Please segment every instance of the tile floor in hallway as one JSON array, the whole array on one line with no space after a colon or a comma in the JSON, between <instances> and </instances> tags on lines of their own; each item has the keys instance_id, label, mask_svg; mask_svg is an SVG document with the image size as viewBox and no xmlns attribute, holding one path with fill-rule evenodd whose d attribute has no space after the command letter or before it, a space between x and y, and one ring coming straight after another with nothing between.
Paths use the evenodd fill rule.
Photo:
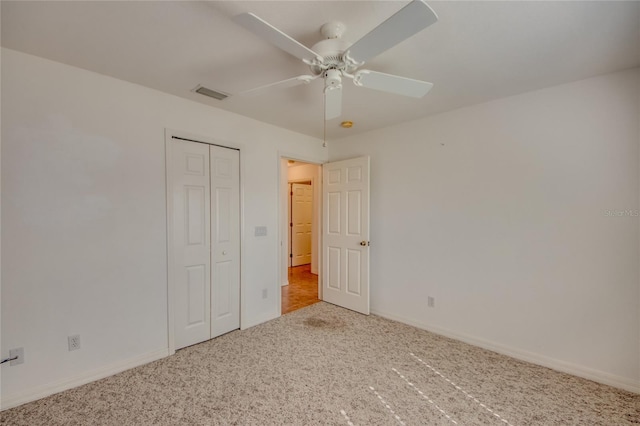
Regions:
<instances>
[{"instance_id":1,"label":"tile floor in hallway","mask_svg":"<svg viewBox=\"0 0 640 426\"><path fill-rule=\"evenodd\" d=\"M289 268L288 277L289 285L283 286L281 291L282 303L282 314L286 314L309 305L319 302L318 295L318 275L311 273L309 264Z\"/></svg>"}]
</instances>

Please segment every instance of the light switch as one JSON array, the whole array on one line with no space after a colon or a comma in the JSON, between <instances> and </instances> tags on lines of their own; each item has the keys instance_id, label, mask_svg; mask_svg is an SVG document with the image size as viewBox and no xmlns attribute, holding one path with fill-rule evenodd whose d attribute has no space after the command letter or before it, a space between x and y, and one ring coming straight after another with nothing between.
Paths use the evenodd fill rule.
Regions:
<instances>
[{"instance_id":1,"label":"light switch","mask_svg":"<svg viewBox=\"0 0 640 426\"><path fill-rule=\"evenodd\" d=\"M255 229L254 235L257 237L263 236L267 236L267 227L265 226L256 226Z\"/></svg>"}]
</instances>

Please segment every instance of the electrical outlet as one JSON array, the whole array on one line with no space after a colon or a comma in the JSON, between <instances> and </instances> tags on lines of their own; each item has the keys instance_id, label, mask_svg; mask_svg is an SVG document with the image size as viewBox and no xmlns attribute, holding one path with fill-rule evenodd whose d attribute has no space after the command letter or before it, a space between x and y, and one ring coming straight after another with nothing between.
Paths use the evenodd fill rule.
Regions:
<instances>
[{"instance_id":1,"label":"electrical outlet","mask_svg":"<svg viewBox=\"0 0 640 426\"><path fill-rule=\"evenodd\" d=\"M71 336L68 336L68 350L71 351L77 350L81 348L80 339L80 335L75 335Z\"/></svg>"},{"instance_id":2,"label":"electrical outlet","mask_svg":"<svg viewBox=\"0 0 640 426\"><path fill-rule=\"evenodd\" d=\"M435 298L430 296L428 296L427 302L427 306L431 308L435 307Z\"/></svg>"},{"instance_id":3,"label":"electrical outlet","mask_svg":"<svg viewBox=\"0 0 640 426\"><path fill-rule=\"evenodd\" d=\"M24 348L20 347L22 348L11 349L9 352L9 358L13 358L17 356L17 359L10 361L9 365L12 366L22 364L24 363Z\"/></svg>"},{"instance_id":4,"label":"electrical outlet","mask_svg":"<svg viewBox=\"0 0 640 426\"><path fill-rule=\"evenodd\" d=\"M263 289L262 292L262 298L265 299L268 297L268 289Z\"/></svg>"}]
</instances>

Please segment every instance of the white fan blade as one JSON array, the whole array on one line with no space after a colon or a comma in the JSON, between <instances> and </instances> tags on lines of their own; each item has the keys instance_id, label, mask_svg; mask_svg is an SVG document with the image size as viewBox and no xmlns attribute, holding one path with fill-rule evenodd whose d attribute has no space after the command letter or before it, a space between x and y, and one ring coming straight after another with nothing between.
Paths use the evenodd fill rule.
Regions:
<instances>
[{"instance_id":1,"label":"white fan blade","mask_svg":"<svg viewBox=\"0 0 640 426\"><path fill-rule=\"evenodd\" d=\"M342 100L342 86L330 86L325 88L324 92L325 102L325 120L328 120L339 117L341 114Z\"/></svg>"},{"instance_id":2,"label":"white fan blade","mask_svg":"<svg viewBox=\"0 0 640 426\"><path fill-rule=\"evenodd\" d=\"M354 74L354 83L355 85L396 94L417 98L423 97L433 87L432 83L373 71L367 70L360 70Z\"/></svg>"},{"instance_id":3,"label":"white fan blade","mask_svg":"<svg viewBox=\"0 0 640 426\"><path fill-rule=\"evenodd\" d=\"M417 33L436 22L438 18L434 11L422 0L414 0L352 45L348 50L350 58L359 63L367 61Z\"/></svg>"},{"instance_id":4,"label":"white fan blade","mask_svg":"<svg viewBox=\"0 0 640 426\"><path fill-rule=\"evenodd\" d=\"M316 58L320 57L319 55L289 36L252 13L244 13L232 18L237 23L261 38L273 44L288 53L300 59L311 61Z\"/></svg>"},{"instance_id":5,"label":"white fan blade","mask_svg":"<svg viewBox=\"0 0 640 426\"><path fill-rule=\"evenodd\" d=\"M265 85L238 93L239 96L249 97L258 96L273 89L282 89L292 87L303 84L307 84L311 81L318 77L316 76L302 75L281 81Z\"/></svg>"}]
</instances>

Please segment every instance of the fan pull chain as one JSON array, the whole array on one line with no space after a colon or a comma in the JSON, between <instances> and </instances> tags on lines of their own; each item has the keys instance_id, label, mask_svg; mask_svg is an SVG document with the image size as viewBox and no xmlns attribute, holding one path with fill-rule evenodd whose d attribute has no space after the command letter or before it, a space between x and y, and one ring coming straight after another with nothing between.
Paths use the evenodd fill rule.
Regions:
<instances>
[{"instance_id":1,"label":"fan pull chain","mask_svg":"<svg viewBox=\"0 0 640 426\"><path fill-rule=\"evenodd\" d=\"M326 148L327 147L326 134L326 120L324 120L323 129L323 144L322 146Z\"/></svg>"},{"instance_id":2,"label":"fan pull chain","mask_svg":"<svg viewBox=\"0 0 640 426\"><path fill-rule=\"evenodd\" d=\"M326 134L326 94L323 93L323 142L322 146L325 148L327 147Z\"/></svg>"}]
</instances>

